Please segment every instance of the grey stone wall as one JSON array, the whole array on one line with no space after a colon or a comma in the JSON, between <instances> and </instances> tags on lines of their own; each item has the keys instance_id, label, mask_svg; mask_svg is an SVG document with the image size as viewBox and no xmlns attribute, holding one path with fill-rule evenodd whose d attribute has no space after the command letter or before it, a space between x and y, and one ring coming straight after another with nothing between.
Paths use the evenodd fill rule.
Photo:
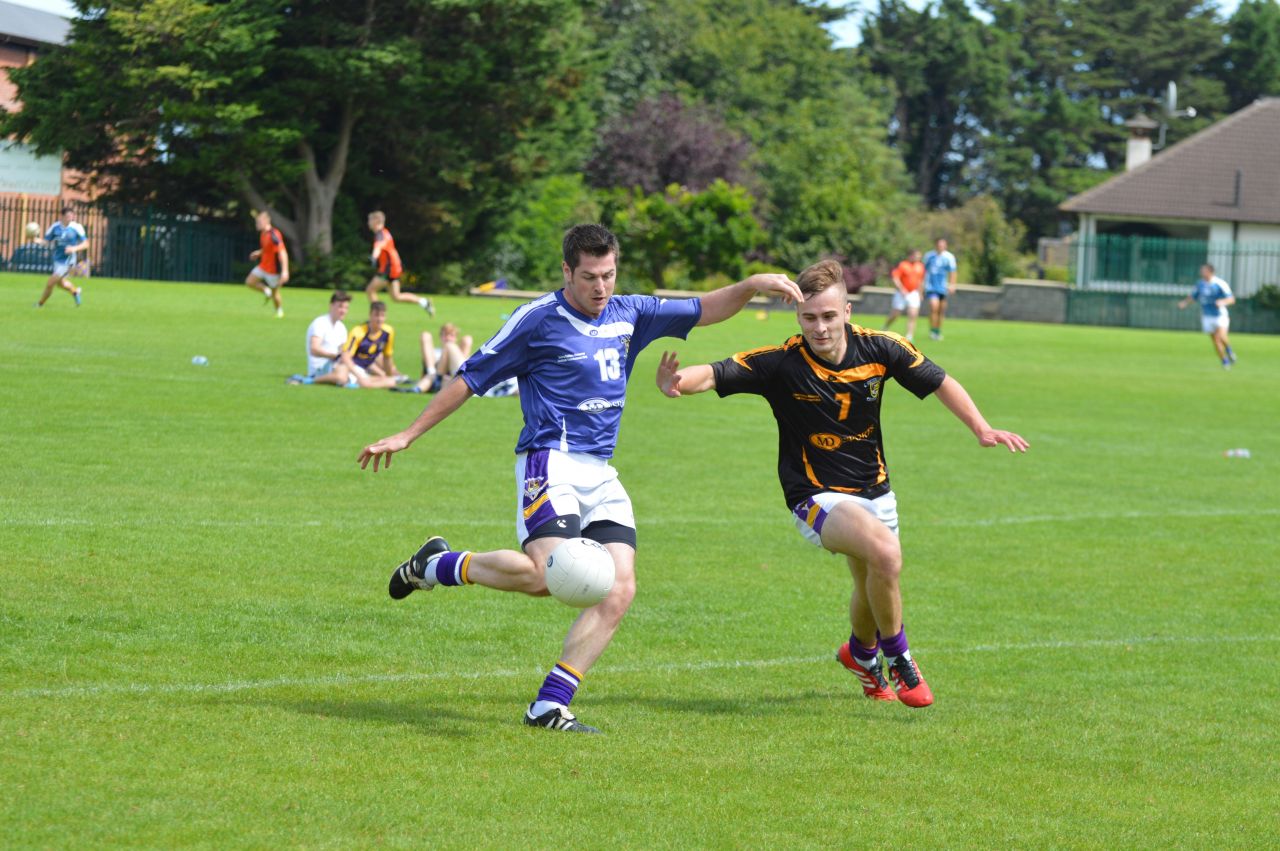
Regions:
<instances>
[{"instance_id":1,"label":"grey stone wall","mask_svg":"<svg viewBox=\"0 0 1280 851\"><path fill-rule=\"evenodd\" d=\"M1006 279L1003 285L998 287L958 284L954 294L948 298L947 317L978 319L1002 319L1016 321L1063 323L1067 318L1067 284L1034 280ZM893 289L884 287L868 287L850 298L855 313L864 316L887 316L891 306ZM922 315L928 316L927 302L920 307Z\"/></svg>"}]
</instances>

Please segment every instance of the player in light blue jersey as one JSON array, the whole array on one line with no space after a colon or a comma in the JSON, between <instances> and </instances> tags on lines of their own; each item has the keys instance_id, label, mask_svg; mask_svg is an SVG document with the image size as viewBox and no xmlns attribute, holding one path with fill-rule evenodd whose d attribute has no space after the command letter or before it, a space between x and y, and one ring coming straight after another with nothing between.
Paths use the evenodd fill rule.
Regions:
<instances>
[{"instance_id":1,"label":"player in light blue jersey","mask_svg":"<svg viewBox=\"0 0 1280 851\"><path fill-rule=\"evenodd\" d=\"M942 340L942 327L948 296L955 293L958 265L955 257L948 249L947 240L939 238L935 244L935 249L925 254L923 261L925 272L925 296L930 306L930 337L934 340Z\"/></svg>"},{"instance_id":2,"label":"player in light blue jersey","mask_svg":"<svg viewBox=\"0 0 1280 851\"><path fill-rule=\"evenodd\" d=\"M61 287L72 295L77 307L82 303L82 289L71 283L68 277L78 262L76 255L87 250L89 243L83 226L75 220L74 210L69 206L63 206L61 213L61 219L53 224L45 233L43 241L53 245L53 270L35 307L43 307L51 295L55 287Z\"/></svg>"},{"instance_id":3,"label":"player in light blue jersey","mask_svg":"<svg viewBox=\"0 0 1280 851\"><path fill-rule=\"evenodd\" d=\"M1205 264L1200 268L1200 277L1191 293L1177 304L1181 310L1194 301L1200 304L1202 313L1201 320L1203 332L1209 335L1224 369L1229 369L1237 360L1228 338L1230 321L1227 308L1236 301L1229 284L1216 275L1213 265Z\"/></svg>"},{"instance_id":4,"label":"player in light blue jersey","mask_svg":"<svg viewBox=\"0 0 1280 851\"><path fill-rule=\"evenodd\" d=\"M582 678L604 651L634 598L636 534L630 499L611 464L626 397L627 380L641 349L661 336L685 337L694 326L717 323L739 312L756 293L772 293L791 303L802 298L794 282L782 274L758 275L692 300L665 300L647 296L614 295L619 249L616 237L601 225L576 225L566 233L563 245L563 288L518 308L499 331L463 364L456 378L444 387L408 429L364 447L358 461L364 469L372 459L375 470L458 409L467 399L513 377L518 379L524 425L516 446L516 528L522 549L477 553L453 549L440 537L432 537L392 574L388 593L397 600L416 590L472 584L546 597L545 567L548 554L565 539L582 536L603 544L615 562L616 580L606 600L583 611L570 628L559 658L523 717L526 725L591 734L599 731L577 721L568 708Z\"/></svg>"}]
</instances>

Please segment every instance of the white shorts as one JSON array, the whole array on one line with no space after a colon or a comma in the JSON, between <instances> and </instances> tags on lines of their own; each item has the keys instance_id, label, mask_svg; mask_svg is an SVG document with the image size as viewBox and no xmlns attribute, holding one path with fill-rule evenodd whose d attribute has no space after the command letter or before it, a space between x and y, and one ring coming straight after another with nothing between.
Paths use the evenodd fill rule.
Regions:
<instances>
[{"instance_id":1,"label":"white shorts","mask_svg":"<svg viewBox=\"0 0 1280 851\"><path fill-rule=\"evenodd\" d=\"M345 386L348 388L359 388L359 378L369 379L370 375L366 369L354 363L349 370L347 382Z\"/></svg>"},{"instance_id":2,"label":"white shorts","mask_svg":"<svg viewBox=\"0 0 1280 851\"><path fill-rule=\"evenodd\" d=\"M79 261L73 259L65 261L55 261L52 270L52 276L60 278L67 278L71 273Z\"/></svg>"},{"instance_id":3,"label":"white shorts","mask_svg":"<svg viewBox=\"0 0 1280 851\"><path fill-rule=\"evenodd\" d=\"M516 526L517 538L523 545L538 528L550 521L572 516L579 518L579 530L584 530L593 523L607 521L635 530L635 522L632 504L613 467L604 459L589 454L546 449L517 453L515 465L517 496ZM574 535L565 523L566 538Z\"/></svg>"},{"instance_id":4,"label":"white shorts","mask_svg":"<svg viewBox=\"0 0 1280 851\"><path fill-rule=\"evenodd\" d=\"M316 369L309 373L309 377L316 378L332 373L338 362L337 360L327 360Z\"/></svg>"},{"instance_id":5,"label":"white shorts","mask_svg":"<svg viewBox=\"0 0 1280 851\"><path fill-rule=\"evenodd\" d=\"M900 311L904 311L910 308L918 309L921 304L921 295L919 290L915 290L908 293L904 296L902 292L895 289L892 304L892 310Z\"/></svg>"},{"instance_id":6,"label":"white shorts","mask_svg":"<svg viewBox=\"0 0 1280 851\"><path fill-rule=\"evenodd\" d=\"M261 266L255 266L249 273L250 277L256 277L262 280L268 287L273 289L278 286L280 275L268 273L263 270Z\"/></svg>"},{"instance_id":7,"label":"white shorts","mask_svg":"<svg viewBox=\"0 0 1280 851\"><path fill-rule=\"evenodd\" d=\"M892 491L873 499L869 499L854 495L835 492L824 492L816 494L793 509L793 515L797 528L805 539L815 545L821 547L821 530L830 512L842 502L853 502L871 513L897 536L899 530L896 497Z\"/></svg>"},{"instance_id":8,"label":"white shorts","mask_svg":"<svg viewBox=\"0 0 1280 851\"><path fill-rule=\"evenodd\" d=\"M1218 316L1206 316L1202 315L1202 331L1207 334L1212 334L1218 329L1228 330L1230 323L1228 312L1224 308Z\"/></svg>"}]
</instances>

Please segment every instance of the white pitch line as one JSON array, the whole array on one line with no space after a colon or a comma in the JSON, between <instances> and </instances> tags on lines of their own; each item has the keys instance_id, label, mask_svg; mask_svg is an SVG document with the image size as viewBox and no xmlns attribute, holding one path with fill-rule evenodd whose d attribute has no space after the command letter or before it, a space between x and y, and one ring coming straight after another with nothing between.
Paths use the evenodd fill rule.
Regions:
<instances>
[{"instance_id":1,"label":"white pitch line","mask_svg":"<svg viewBox=\"0 0 1280 851\"><path fill-rule=\"evenodd\" d=\"M1041 523L1104 521L1120 519L1174 519L1215 518L1241 516L1280 516L1280 508L1204 509L1197 509L1149 511L1117 511L1092 513L1031 515L988 518L964 518L952 520L925 521L918 525L936 527L976 527Z\"/></svg>"},{"instance_id":2,"label":"white pitch line","mask_svg":"<svg viewBox=\"0 0 1280 851\"><path fill-rule=\"evenodd\" d=\"M138 683L82 685L56 688L31 688L0 692L0 698L59 698L116 695L216 694L292 687L319 687L341 685L424 682L440 680L478 680L539 676L545 672L539 668L463 672L441 671L394 674L343 674L305 678L284 678L206 683L180 683L158 684ZM1138 636L1120 639L1100 639L1077 641L1050 641L920 649L920 653L945 654L1089 649L1138 645L1183 644L1203 641L1199 636ZM610 673L633 674L762 668L830 662L831 655L748 660L705 660L693 662L611 667L607 669ZM1263 643L1280 642L1280 635L1216 638L1221 643Z\"/></svg>"},{"instance_id":3,"label":"white pitch line","mask_svg":"<svg viewBox=\"0 0 1280 851\"><path fill-rule=\"evenodd\" d=\"M1030 515L987 518L963 518L916 521L911 524L923 527L983 527L1045 523L1065 523L1103 521L1121 519L1185 519L1235 517L1280 516L1280 508L1197 509L1150 511L1118 511L1086 513ZM233 528L258 528L320 527L327 522L318 520L289 521L266 518L224 519L162 517L114 518L108 521L82 517L20 517L0 518L0 526L26 526L43 527L108 525L133 527L168 526L179 524L190 527ZM653 529L668 525L742 526L742 518L675 517L671 518L641 518L642 528ZM458 518L438 521L438 527L495 527L505 525L500 521ZM403 520L372 518L365 525L403 526Z\"/></svg>"}]
</instances>

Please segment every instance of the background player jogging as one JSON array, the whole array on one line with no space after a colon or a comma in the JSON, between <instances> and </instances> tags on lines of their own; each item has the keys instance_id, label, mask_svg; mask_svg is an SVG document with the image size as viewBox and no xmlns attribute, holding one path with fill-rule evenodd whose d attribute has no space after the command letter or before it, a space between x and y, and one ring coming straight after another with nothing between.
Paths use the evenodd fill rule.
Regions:
<instances>
[{"instance_id":1,"label":"background player jogging","mask_svg":"<svg viewBox=\"0 0 1280 851\"><path fill-rule=\"evenodd\" d=\"M400 280L403 273L402 262L391 233L385 226L385 214L380 211L374 211L367 217L367 224L373 235L371 258L375 271L365 290L371 302L378 300L378 292L389 287L391 299L397 302L415 304L427 311L430 316L434 316L434 307L430 299L401 292Z\"/></svg>"},{"instance_id":2,"label":"background player jogging","mask_svg":"<svg viewBox=\"0 0 1280 851\"><path fill-rule=\"evenodd\" d=\"M250 259L257 261L257 265L249 272L245 280L246 286L262 293L274 305L276 318L283 318L282 297L281 289L290 279L288 252L281 232L274 227L269 213L264 211L256 214L255 223L260 235L260 248L250 253Z\"/></svg>"},{"instance_id":3,"label":"background player jogging","mask_svg":"<svg viewBox=\"0 0 1280 851\"><path fill-rule=\"evenodd\" d=\"M801 535L809 542L846 557L853 578L850 639L837 650L837 658L859 680L867 697L921 708L934 702L932 693L909 649L903 621L899 577L902 567L896 500L888 479L879 409L886 381L893 378L921 399L932 393L973 432L982 447L1004 445L1011 451L1025 451L1029 444L1016 433L992 429L962 386L900 335L852 326L840 264L829 260L810 266L796 280L806 299L796 306L801 332L778 346L750 350L719 362L680 369L675 353L664 353L657 372L658 387L671 398L714 390L721 396L748 392L765 397L777 422L779 438L778 472L787 506ZM883 671L887 668L895 688L890 688Z\"/></svg>"},{"instance_id":4,"label":"background player jogging","mask_svg":"<svg viewBox=\"0 0 1280 851\"><path fill-rule=\"evenodd\" d=\"M948 242L940 237L935 244L935 249L925 254L923 261L925 276L925 294L930 310L930 338L936 341L942 340L942 328L948 296L955 293L958 265L955 257L948 249Z\"/></svg>"},{"instance_id":5,"label":"background player jogging","mask_svg":"<svg viewBox=\"0 0 1280 851\"><path fill-rule=\"evenodd\" d=\"M1237 301L1228 283L1216 275L1213 265L1203 264L1200 270L1200 277L1191 293L1177 304L1181 310L1194 301L1200 303L1202 331L1209 335L1224 369L1230 369L1237 359L1229 341L1230 321L1227 307Z\"/></svg>"},{"instance_id":6,"label":"background player jogging","mask_svg":"<svg viewBox=\"0 0 1280 851\"><path fill-rule=\"evenodd\" d=\"M526 725L591 734L599 731L578 721L568 708L582 679L607 646L635 596L636 526L629 497L610 462L616 445L629 375L641 349L663 335L684 338L694 326L717 323L739 312L757 292L774 293L789 301L801 298L795 283L782 274L758 275L692 300L663 300L649 296L614 295L619 249L616 237L603 226L592 224L572 227L563 238L563 288L517 308L498 333L469 358L408 429L364 447L358 460L363 468L372 460L375 470L458 409L465 401L512 377L518 377L524 427L517 442L515 463L516 531L522 549L477 553L452 548L442 537L432 537L391 575L389 594L397 600L417 590L473 584L546 597L545 566L547 557L563 539L581 536L600 542L615 560L616 580L606 600L582 612L568 631L559 657L523 717Z\"/></svg>"},{"instance_id":7,"label":"background player jogging","mask_svg":"<svg viewBox=\"0 0 1280 851\"><path fill-rule=\"evenodd\" d=\"M82 225L75 221L75 212L71 206L63 206L60 220L49 227L42 240L53 245L53 266L51 274L36 305L37 308L43 307L56 287L60 287L71 294L77 307L82 304L82 288L75 286L68 278L78 263L77 254L86 251L89 245L86 233Z\"/></svg>"}]
</instances>

